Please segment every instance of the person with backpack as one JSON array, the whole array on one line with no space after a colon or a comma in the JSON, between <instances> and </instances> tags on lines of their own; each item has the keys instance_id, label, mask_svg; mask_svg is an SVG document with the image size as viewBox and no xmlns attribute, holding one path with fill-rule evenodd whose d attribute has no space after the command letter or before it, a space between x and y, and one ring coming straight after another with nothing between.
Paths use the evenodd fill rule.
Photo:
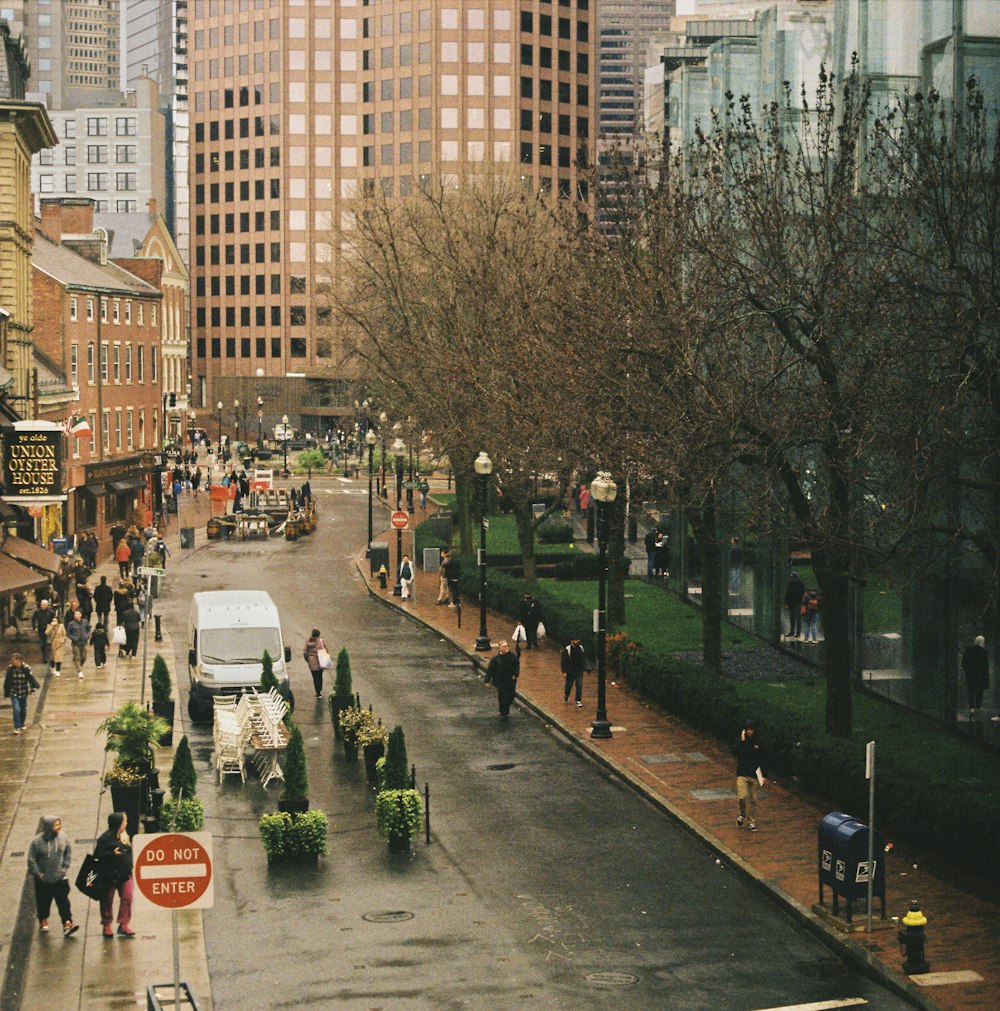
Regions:
<instances>
[{"instance_id":1,"label":"person with backpack","mask_svg":"<svg viewBox=\"0 0 1000 1011\"><path fill-rule=\"evenodd\" d=\"M816 645L817 641L818 620L821 608L820 594L814 589L808 589L802 597L800 610L803 622L804 641Z\"/></svg>"}]
</instances>

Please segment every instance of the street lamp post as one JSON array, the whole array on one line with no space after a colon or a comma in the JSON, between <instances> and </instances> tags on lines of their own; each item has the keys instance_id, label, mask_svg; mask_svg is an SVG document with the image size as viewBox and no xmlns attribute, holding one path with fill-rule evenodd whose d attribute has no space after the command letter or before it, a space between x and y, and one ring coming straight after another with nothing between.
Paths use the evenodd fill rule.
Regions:
<instances>
[{"instance_id":1,"label":"street lamp post","mask_svg":"<svg viewBox=\"0 0 1000 1011\"><path fill-rule=\"evenodd\" d=\"M234 399L233 406L235 421L235 442L239 442L240 421L239 408L239 403L238 399Z\"/></svg>"},{"instance_id":2,"label":"street lamp post","mask_svg":"<svg viewBox=\"0 0 1000 1011\"><path fill-rule=\"evenodd\" d=\"M283 469L282 476L286 478L289 476L287 457L288 435L288 428L289 420L287 414L282 417Z\"/></svg>"},{"instance_id":3,"label":"street lamp post","mask_svg":"<svg viewBox=\"0 0 1000 1011\"><path fill-rule=\"evenodd\" d=\"M262 397L258 396L257 400L258 436L258 447L263 446L263 430L262 426L263 420L263 406L264 402Z\"/></svg>"},{"instance_id":4,"label":"street lamp post","mask_svg":"<svg viewBox=\"0 0 1000 1011\"><path fill-rule=\"evenodd\" d=\"M597 739L610 739L612 735L610 722L607 717L606 700L606 587L608 570L607 559L608 525L608 512L617 495L617 486L608 472L603 471L598 473L591 485L591 498L597 502L597 532L599 547L599 590L597 632L598 694L596 718L592 725L591 737Z\"/></svg>"},{"instance_id":5,"label":"street lamp post","mask_svg":"<svg viewBox=\"0 0 1000 1011\"><path fill-rule=\"evenodd\" d=\"M401 438L396 438L392 447L395 460L396 492L396 512L401 511L402 507L403 464L406 448ZM403 536L402 529L397 528L397 552L396 557L397 563L395 583L393 589L393 596L401 596L402 590L400 575L402 556L402 548Z\"/></svg>"},{"instance_id":6,"label":"street lamp post","mask_svg":"<svg viewBox=\"0 0 1000 1011\"><path fill-rule=\"evenodd\" d=\"M362 440L367 443L368 420L369 402L367 398L361 404L362 411L361 422L358 437L358 465L362 463L363 446Z\"/></svg>"},{"instance_id":7,"label":"street lamp post","mask_svg":"<svg viewBox=\"0 0 1000 1011\"><path fill-rule=\"evenodd\" d=\"M374 431L369 428L365 436L365 441L368 448L368 544L366 552L366 557L370 556L372 538L373 536L373 499L372 495L373 477L373 453L377 438Z\"/></svg>"},{"instance_id":8,"label":"street lamp post","mask_svg":"<svg viewBox=\"0 0 1000 1011\"><path fill-rule=\"evenodd\" d=\"M223 403L220 399L217 404L218 420L218 434L216 455L221 463L222 458L222 445L221 441L222 435L222 421Z\"/></svg>"},{"instance_id":9,"label":"street lamp post","mask_svg":"<svg viewBox=\"0 0 1000 1011\"><path fill-rule=\"evenodd\" d=\"M475 646L477 652L491 651L492 645L487 631L486 616L486 555L487 533L489 521L487 516L488 496L488 482L493 466L492 462L487 453L483 450L473 463L478 480L480 513L480 542L479 563L480 585L479 595L480 609L480 627Z\"/></svg>"},{"instance_id":10,"label":"street lamp post","mask_svg":"<svg viewBox=\"0 0 1000 1011\"><path fill-rule=\"evenodd\" d=\"M190 411L189 414L189 430L191 446L191 453L195 453L195 429L196 415L194 411Z\"/></svg>"},{"instance_id":11,"label":"street lamp post","mask_svg":"<svg viewBox=\"0 0 1000 1011\"><path fill-rule=\"evenodd\" d=\"M388 418L386 412L382 411L379 416L379 425L381 436L380 479L378 486L379 495L385 497L386 465L386 443L385 439L386 435Z\"/></svg>"}]
</instances>

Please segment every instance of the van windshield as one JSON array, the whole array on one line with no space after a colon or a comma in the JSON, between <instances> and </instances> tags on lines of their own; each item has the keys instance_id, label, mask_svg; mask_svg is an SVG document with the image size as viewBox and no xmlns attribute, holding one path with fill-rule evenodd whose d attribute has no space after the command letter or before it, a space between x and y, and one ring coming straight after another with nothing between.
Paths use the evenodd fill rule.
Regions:
<instances>
[{"instance_id":1,"label":"van windshield","mask_svg":"<svg viewBox=\"0 0 1000 1011\"><path fill-rule=\"evenodd\" d=\"M279 629L273 628L229 627L231 628L205 629L201 630L201 660L206 663L227 664L238 664L261 663L265 649L269 654L273 662L283 661Z\"/></svg>"}]
</instances>

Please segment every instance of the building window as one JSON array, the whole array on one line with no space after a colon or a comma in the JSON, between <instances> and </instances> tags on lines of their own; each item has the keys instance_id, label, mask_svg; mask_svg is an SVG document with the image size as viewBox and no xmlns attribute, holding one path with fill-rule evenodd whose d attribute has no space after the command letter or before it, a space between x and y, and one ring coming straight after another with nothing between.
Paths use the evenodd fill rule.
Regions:
<instances>
[{"instance_id":1,"label":"building window","mask_svg":"<svg viewBox=\"0 0 1000 1011\"><path fill-rule=\"evenodd\" d=\"M102 296L100 303L101 322L108 323L108 300Z\"/></svg>"},{"instance_id":2,"label":"building window","mask_svg":"<svg viewBox=\"0 0 1000 1011\"><path fill-rule=\"evenodd\" d=\"M107 119L102 117L87 117L87 136L106 136L108 124Z\"/></svg>"},{"instance_id":3,"label":"building window","mask_svg":"<svg viewBox=\"0 0 1000 1011\"><path fill-rule=\"evenodd\" d=\"M158 380L158 367L157 350L155 346L151 346L150 351L151 381L155 384Z\"/></svg>"},{"instance_id":4,"label":"building window","mask_svg":"<svg viewBox=\"0 0 1000 1011\"><path fill-rule=\"evenodd\" d=\"M95 347L93 343L87 344L87 378L88 384L93 385L95 380Z\"/></svg>"},{"instance_id":5,"label":"building window","mask_svg":"<svg viewBox=\"0 0 1000 1011\"><path fill-rule=\"evenodd\" d=\"M126 325L131 325L132 321L132 304L131 300L125 300L125 321Z\"/></svg>"},{"instance_id":6,"label":"building window","mask_svg":"<svg viewBox=\"0 0 1000 1011\"><path fill-rule=\"evenodd\" d=\"M140 407L138 416L139 432L139 448L145 448L146 441L145 438L145 409Z\"/></svg>"},{"instance_id":7,"label":"building window","mask_svg":"<svg viewBox=\"0 0 1000 1011\"><path fill-rule=\"evenodd\" d=\"M126 445L129 450L134 449L133 422L133 411L130 407L126 412Z\"/></svg>"},{"instance_id":8,"label":"building window","mask_svg":"<svg viewBox=\"0 0 1000 1011\"><path fill-rule=\"evenodd\" d=\"M92 456L96 453L97 445L97 435L98 429L95 411L89 411L90 439L90 452Z\"/></svg>"},{"instance_id":9,"label":"building window","mask_svg":"<svg viewBox=\"0 0 1000 1011\"><path fill-rule=\"evenodd\" d=\"M71 296L70 301L70 321L77 321L78 317L78 298L75 296Z\"/></svg>"},{"instance_id":10,"label":"building window","mask_svg":"<svg viewBox=\"0 0 1000 1011\"><path fill-rule=\"evenodd\" d=\"M120 451L123 447L122 434L122 408L115 408L115 448Z\"/></svg>"},{"instance_id":11,"label":"building window","mask_svg":"<svg viewBox=\"0 0 1000 1011\"><path fill-rule=\"evenodd\" d=\"M102 413L101 433L102 437L102 448L104 452L110 451L110 409L104 409Z\"/></svg>"},{"instance_id":12,"label":"building window","mask_svg":"<svg viewBox=\"0 0 1000 1011\"><path fill-rule=\"evenodd\" d=\"M144 325L144 307L142 303L139 303L137 307L137 325L141 326Z\"/></svg>"},{"instance_id":13,"label":"building window","mask_svg":"<svg viewBox=\"0 0 1000 1011\"><path fill-rule=\"evenodd\" d=\"M71 385L75 387L78 386L78 344L72 343L70 349L70 371Z\"/></svg>"},{"instance_id":14,"label":"building window","mask_svg":"<svg viewBox=\"0 0 1000 1011\"><path fill-rule=\"evenodd\" d=\"M113 301L112 320L115 325L120 323L120 299L114 299Z\"/></svg>"},{"instance_id":15,"label":"building window","mask_svg":"<svg viewBox=\"0 0 1000 1011\"><path fill-rule=\"evenodd\" d=\"M116 342L113 346L112 360L113 366L113 376L114 382L119 383L121 380L121 348L120 344Z\"/></svg>"},{"instance_id":16,"label":"building window","mask_svg":"<svg viewBox=\"0 0 1000 1011\"><path fill-rule=\"evenodd\" d=\"M125 379L126 383L131 383L132 379L132 346L129 342L125 347Z\"/></svg>"},{"instance_id":17,"label":"building window","mask_svg":"<svg viewBox=\"0 0 1000 1011\"><path fill-rule=\"evenodd\" d=\"M151 306L151 323L150 325L154 327L157 326L157 307L155 304ZM153 378L155 382L155 380L155 369Z\"/></svg>"},{"instance_id":18,"label":"building window","mask_svg":"<svg viewBox=\"0 0 1000 1011\"><path fill-rule=\"evenodd\" d=\"M136 121L135 117L116 117L116 134L119 136L136 136Z\"/></svg>"}]
</instances>

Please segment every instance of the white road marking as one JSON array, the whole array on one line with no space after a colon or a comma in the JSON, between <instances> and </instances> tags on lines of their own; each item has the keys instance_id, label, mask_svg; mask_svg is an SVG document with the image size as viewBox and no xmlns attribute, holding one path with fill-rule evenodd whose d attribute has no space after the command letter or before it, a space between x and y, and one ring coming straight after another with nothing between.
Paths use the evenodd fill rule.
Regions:
<instances>
[{"instance_id":1,"label":"white road marking","mask_svg":"<svg viewBox=\"0 0 1000 1011\"><path fill-rule=\"evenodd\" d=\"M826 1011L837 1008L867 1005L868 1001L862 998L846 998L802 1004L791 1005L766 1009L760 1011Z\"/></svg>"}]
</instances>

